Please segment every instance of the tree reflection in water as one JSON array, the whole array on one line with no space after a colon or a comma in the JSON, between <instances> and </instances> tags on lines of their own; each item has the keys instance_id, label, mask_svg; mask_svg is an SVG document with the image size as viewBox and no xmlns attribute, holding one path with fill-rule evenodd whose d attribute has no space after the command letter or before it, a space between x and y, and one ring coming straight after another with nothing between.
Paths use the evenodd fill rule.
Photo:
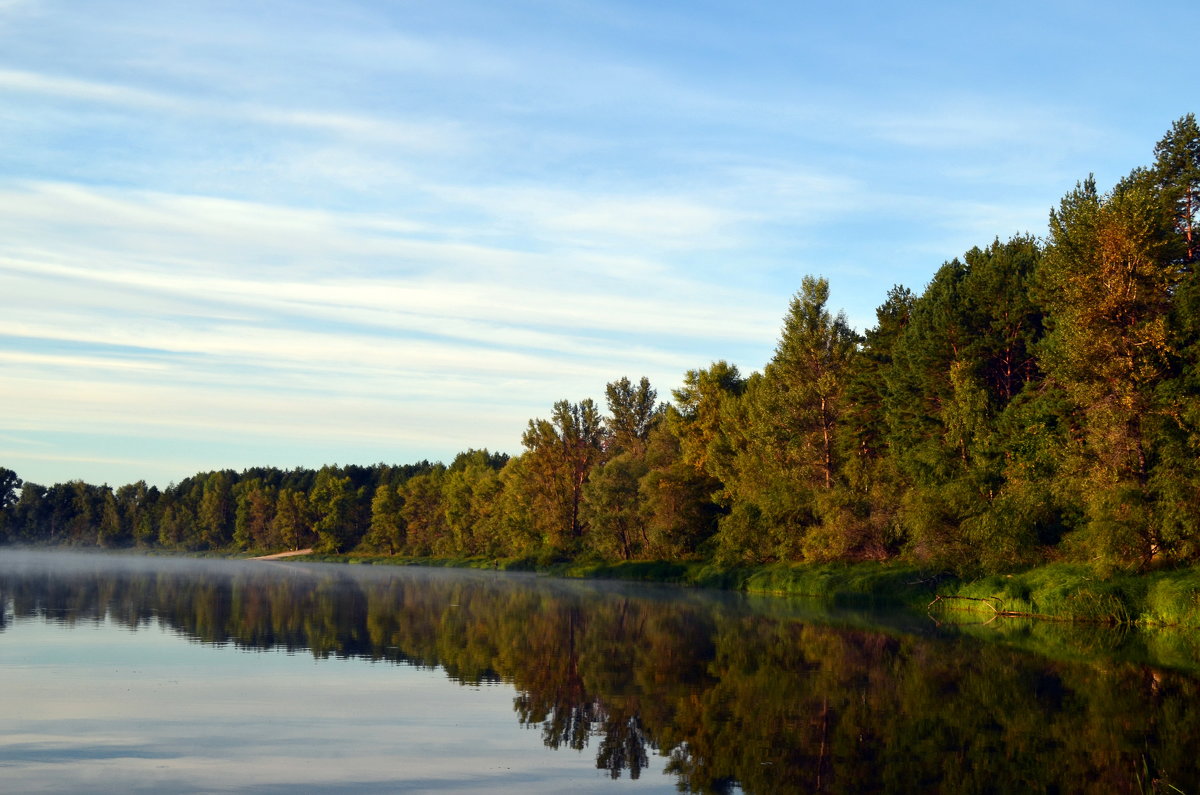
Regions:
<instances>
[{"instance_id":1,"label":"tree reflection in water","mask_svg":"<svg viewBox=\"0 0 1200 795\"><path fill-rule=\"evenodd\" d=\"M91 557L82 565L25 565L0 569L0 598L10 616L68 623L109 620L131 627L158 622L197 642L376 660L443 670L461 684L505 681L517 690L513 706L520 724L539 727L547 747L595 748L597 769L637 779L652 753L663 753L682 790L696 792L865 792L1146 791L1169 785L1193 792L1200 783L1200 711L1196 676L1117 660L1112 654L1057 661L955 632L886 632L834 627L788 614L778 602L770 615L734 597L679 590L602 587L507 575L417 570L360 570L356 567L145 561L115 567L108 558Z\"/></svg>"}]
</instances>

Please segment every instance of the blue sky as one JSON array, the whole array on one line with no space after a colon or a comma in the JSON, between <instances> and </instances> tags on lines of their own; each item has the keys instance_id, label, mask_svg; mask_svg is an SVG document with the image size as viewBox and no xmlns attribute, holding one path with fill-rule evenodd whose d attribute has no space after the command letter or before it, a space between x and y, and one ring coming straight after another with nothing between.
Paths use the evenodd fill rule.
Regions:
<instances>
[{"instance_id":1,"label":"blue sky","mask_svg":"<svg viewBox=\"0 0 1200 795\"><path fill-rule=\"evenodd\" d=\"M1103 188L1152 157L1152 147L1176 118L1198 110L1191 37L1200 17L1195 2L881 3L703 2L297 2L0 0L0 464L35 482L168 483L207 469L443 460L470 446L517 453L524 424L562 399L602 398L607 381L647 375L665 399L687 370L725 358L749 373L768 361L789 299L806 273L829 278L833 305L863 329L893 283L922 289L941 262L1016 232L1045 233L1048 210L1091 171Z\"/></svg>"}]
</instances>

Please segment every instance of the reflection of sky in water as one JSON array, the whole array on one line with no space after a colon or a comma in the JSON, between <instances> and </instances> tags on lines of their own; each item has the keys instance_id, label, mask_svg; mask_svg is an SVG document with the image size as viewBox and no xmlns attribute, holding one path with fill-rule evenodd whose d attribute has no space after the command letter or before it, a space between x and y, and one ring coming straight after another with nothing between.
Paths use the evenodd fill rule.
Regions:
<instances>
[{"instance_id":1,"label":"reflection of sky in water","mask_svg":"<svg viewBox=\"0 0 1200 795\"><path fill-rule=\"evenodd\" d=\"M513 711L513 690L507 686L464 687L448 680L443 672L355 659L315 660L312 656L199 645L154 625L134 631L105 622L78 621L73 627L24 620L10 623L0 635L0 784L5 791L246 791L255 792L340 791L363 792L469 791L576 792L622 790L675 792L674 779L661 775L662 759L652 757L640 780L611 780L594 766L594 744L582 752L546 749L537 728L521 728Z\"/></svg>"}]
</instances>

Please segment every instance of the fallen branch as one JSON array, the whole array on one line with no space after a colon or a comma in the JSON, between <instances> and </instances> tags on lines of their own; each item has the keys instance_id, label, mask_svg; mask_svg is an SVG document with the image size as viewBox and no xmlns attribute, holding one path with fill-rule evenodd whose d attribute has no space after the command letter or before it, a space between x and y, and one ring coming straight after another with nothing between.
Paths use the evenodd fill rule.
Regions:
<instances>
[{"instance_id":1,"label":"fallen branch","mask_svg":"<svg viewBox=\"0 0 1200 795\"><path fill-rule=\"evenodd\" d=\"M1000 611L992 601L1002 605L1004 603L997 597L975 597L951 595L945 596L938 594L933 601L928 604L927 609L930 608L939 601L955 599L960 600L966 600L983 602L993 609L996 614L1008 614L1004 611Z\"/></svg>"},{"instance_id":2,"label":"fallen branch","mask_svg":"<svg viewBox=\"0 0 1200 795\"><path fill-rule=\"evenodd\" d=\"M934 600L927 605L927 611L940 601L957 600L962 600L982 602L990 607L993 611L993 617L987 623L997 617L1021 617L1072 623L1113 623L1107 621L1085 620L1074 618L1018 611L1004 610L997 607L997 605L1003 606L1003 601L998 597L975 597L952 595L939 595L935 596Z\"/></svg>"}]
</instances>

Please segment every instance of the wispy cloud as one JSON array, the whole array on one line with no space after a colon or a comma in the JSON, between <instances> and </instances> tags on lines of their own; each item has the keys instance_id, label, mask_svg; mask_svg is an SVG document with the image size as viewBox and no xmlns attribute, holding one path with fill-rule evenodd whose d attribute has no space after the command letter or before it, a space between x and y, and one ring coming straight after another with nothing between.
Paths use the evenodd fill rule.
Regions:
<instances>
[{"instance_id":1,"label":"wispy cloud","mask_svg":"<svg viewBox=\"0 0 1200 795\"><path fill-rule=\"evenodd\" d=\"M445 153L461 152L469 145L462 125L448 121L412 121L349 113L188 98L173 94L114 83L0 68L0 92L24 94L144 111L165 112L242 124L256 123L268 126L325 132L347 141Z\"/></svg>"},{"instance_id":2,"label":"wispy cloud","mask_svg":"<svg viewBox=\"0 0 1200 795\"><path fill-rule=\"evenodd\" d=\"M730 12L730 8L466 3L409 8L372 2L236 4L0 0L0 136L0 362L5 368L0 433L49 455L103 458L132 437L157 461L225 451L317 461L334 450L374 455L373 432L401 459L518 437L523 420L561 397L597 396L612 377L648 374L665 394L687 369L724 357L751 371L768 358L788 299L806 273L829 275L834 304L864 326L892 282L922 285L941 261L1015 231L1041 232L1047 207L1083 174L1125 173L1149 154L1145 120L1176 118L1187 72L1163 73L1158 51L1132 36L1103 56L1105 81L1096 81L1090 43L1133 12L1098 17L1060 49L1054 39L1077 21L1075 9L1047 7L1037 32L993 9L967 10L949 19L931 6L859 17L839 7ZM896 25L911 16L923 22L897 37Z\"/></svg>"},{"instance_id":3,"label":"wispy cloud","mask_svg":"<svg viewBox=\"0 0 1200 795\"><path fill-rule=\"evenodd\" d=\"M195 107L194 103L184 101L156 92L125 86L87 80L0 68L0 90L18 93L25 93L105 104L172 110L184 110Z\"/></svg>"}]
</instances>

